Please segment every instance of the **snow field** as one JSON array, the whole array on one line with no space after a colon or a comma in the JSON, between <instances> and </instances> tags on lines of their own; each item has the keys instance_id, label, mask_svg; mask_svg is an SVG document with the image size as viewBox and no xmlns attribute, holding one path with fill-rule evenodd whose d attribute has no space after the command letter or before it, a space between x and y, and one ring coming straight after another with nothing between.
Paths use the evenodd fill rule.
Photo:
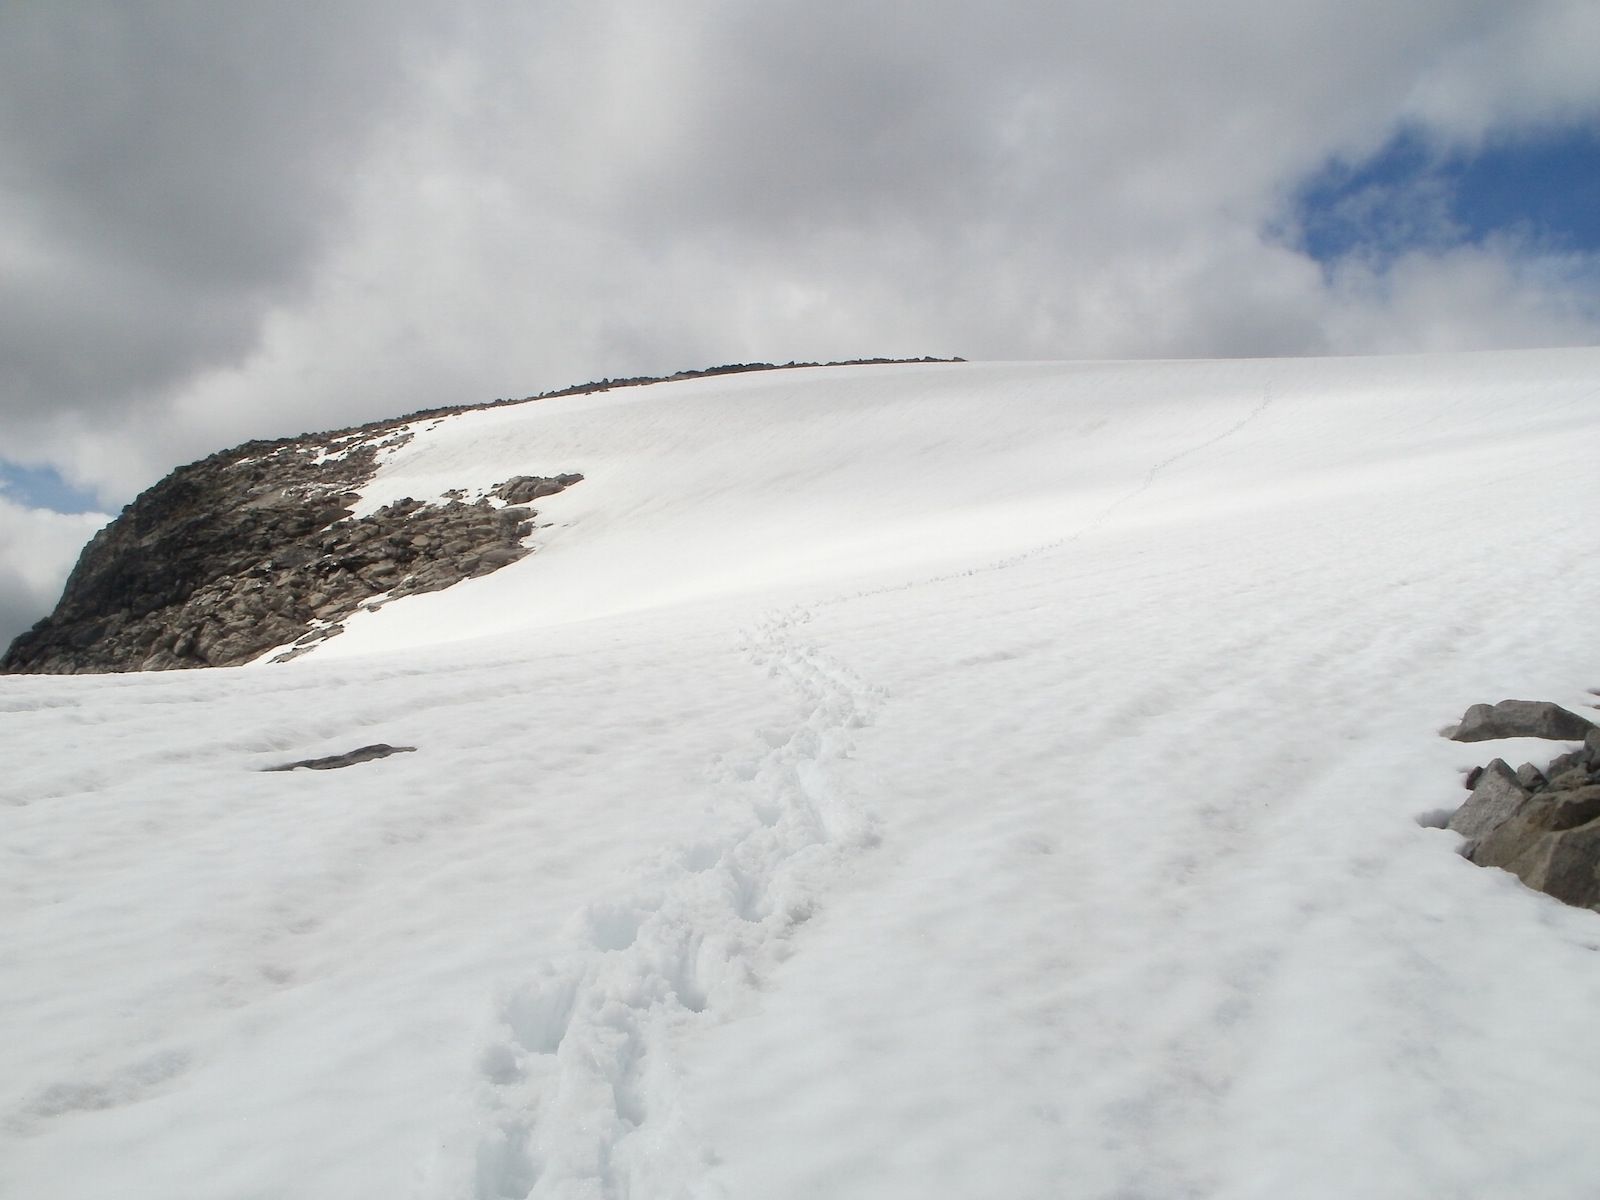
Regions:
<instances>
[{"instance_id":1,"label":"snow field","mask_svg":"<svg viewBox=\"0 0 1600 1200\"><path fill-rule=\"evenodd\" d=\"M864 368L730 377L545 402L428 422L386 462L365 503L575 469L587 480L541 504L540 552L494 575L355 619L348 633L290 665L164 676L0 679L0 1026L27 1031L0 1052L0 1196L828 1197L1590 1197L1595 1179L1597 920L1459 859L1455 835L1417 821L1462 799L1458 771L1500 753L1516 762L1560 747L1447 743L1434 734L1471 702L1524 694L1582 708L1600 668L1585 638L1600 590L1586 535L1600 498L1591 450L1600 420L1600 352L1570 351L1389 360ZM260 767L380 740L419 751L337 772L257 773Z\"/></svg>"}]
</instances>

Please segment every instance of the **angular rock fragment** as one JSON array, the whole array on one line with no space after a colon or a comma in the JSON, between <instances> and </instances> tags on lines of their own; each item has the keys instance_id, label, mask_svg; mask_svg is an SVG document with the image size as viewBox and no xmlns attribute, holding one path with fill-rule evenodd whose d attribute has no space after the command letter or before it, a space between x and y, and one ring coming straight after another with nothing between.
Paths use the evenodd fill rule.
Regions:
<instances>
[{"instance_id":1,"label":"angular rock fragment","mask_svg":"<svg viewBox=\"0 0 1600 1200\"><path fill-rule=\"evenodd\" d=\"M1459 724L1446 734L1454 741L1469 742L1512 737L1530 737L1557 740L1581 740L1596 728L1590 721L1551 702L1519 700L1503 700L1493 705L1477 704L1470 707Z\"/></svg>"},{"instance_id":2,"label":"angular rock fragment","mask_svg":"<svg viewBox=\"0 0 1600 1200\"><path fill-rule=\"evenodd\" d=\"M1530 797L1530 789L1524 787L1507 763L1497 758L1482 769L1469 798L1448 821L1446 827L1462 835L1468 842L1466 853L1472 857L1474 847L1513 816Z\"/></svg>"},{"instance_id":3,"label":"angular rock fragment","mask_svg":"<svg viewBox=\"0 0 1600 1200\"><path fill-rule=\"evenodd\" d=\"M1536 765L1530 762L1522 764L1515 773L1518 783L1525 789L1531 792L1547 786L1549 782Z\"/></svg>"}]
</instances>

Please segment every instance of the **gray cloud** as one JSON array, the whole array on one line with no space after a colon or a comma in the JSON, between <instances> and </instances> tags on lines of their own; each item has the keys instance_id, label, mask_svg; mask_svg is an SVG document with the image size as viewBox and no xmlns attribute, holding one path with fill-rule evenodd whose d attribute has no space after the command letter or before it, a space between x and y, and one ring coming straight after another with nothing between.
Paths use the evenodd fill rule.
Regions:
<instances>
[{"instance_id":1,"label":"gray cloud","mask_svg":"<svg viewBox=\"0 0 1600 1200\"><path fill-rule=\"evenodd\" d=\"M179 461L239 440L617 375L742 359L938 353L1009 357L1306 353L1590 340L1600 336L1592 260L1555 260L1509 238L1463 248L1448 230L1382 269L1358 261L1327 271L1292 247L1290 202L1297 184L1331 159L1357 160L1408 126L1449 144L1600 113L1597 9L1580 0L1254 3L891 3L562 0L536 6L465 4L440 20L423 4L10 6L0 27L0 455L48 462L117 503Z\"/></svg>"},{"instance_id":2,"label":"gray cloud","mask_svg":"<svg viewBox=\"0 0 1600 1200\"><path fill-rule=\"evenodd\" d=\"M254 346L264 313L305 286L343 209L347 171L405 83L405 23L392 21L385 5L218 5L200 2L47 4L41 0L0 9L0 367L0 409L14 454L52 428L70 438L74 426L159 407L164 393L207 365L235 361Z\"/></svg>"}]
</instances>

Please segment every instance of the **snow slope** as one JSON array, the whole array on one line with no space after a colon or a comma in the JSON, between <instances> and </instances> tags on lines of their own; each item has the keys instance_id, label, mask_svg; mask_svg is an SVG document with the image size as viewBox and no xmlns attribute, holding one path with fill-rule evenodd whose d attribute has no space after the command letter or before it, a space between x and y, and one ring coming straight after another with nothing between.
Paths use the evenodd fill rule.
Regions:
<instances>
[{"instance_id":1,"label":"snow slope","mask_svg":"<svg viewBox=\"0 0 1600 1200\"><path fill-rule=\"evenodd\" d=\"M1399 359L844 368L709 378L425 421L364 494L367 506L534 473L581 470L586 482L541 503L540 552L489 577L385 607L293 664L150 677L0 678L0 1194L9 1197L995 1197L1593 1197L1599 1179L1600 921L1460 859L1455 835L1417 821L1462 799L1457 771L1492 756L1547 757L1560 746L1450 744L1435 735L1469 703L1515 695L1593 704L1600 569L1591 550L1600 497L1600 350ZM260 773L261 767L382 740L419 750L336 772Z\"/></svg>"}]
</instances>

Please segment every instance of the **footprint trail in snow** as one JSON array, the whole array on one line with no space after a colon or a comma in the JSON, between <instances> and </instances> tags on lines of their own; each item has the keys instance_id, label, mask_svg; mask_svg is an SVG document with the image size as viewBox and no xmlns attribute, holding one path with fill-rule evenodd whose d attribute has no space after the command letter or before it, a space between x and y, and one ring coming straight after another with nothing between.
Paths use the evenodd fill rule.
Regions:
<instances>
[{"instance_id":1,"label":"footprint trail in snow","mask_svg":"<svg viewBox=\"0 0 1600 1200\"><path fill-rule=\"evenodd\" d=\"M800 699L792 727L757 731L747 756L711 765L711 784L741 796L745 818L721 841L704 841L671 849L645 882L588 906L576 921L579 948L544 965L501 998L497 1023L500 1033L477 1057L488 1116L475 1158L475 1199L685 1194L711 1159L679 1102L672 1048L674 1036L731 1008L790 952L789 938L810 916L828 883L852 856L877 844L876 820L843 777L856 730L869 725L885 696L800 637L810 613L798 610L761 622L743 647L747 659Z\"/></svg>"}]
</instances>

